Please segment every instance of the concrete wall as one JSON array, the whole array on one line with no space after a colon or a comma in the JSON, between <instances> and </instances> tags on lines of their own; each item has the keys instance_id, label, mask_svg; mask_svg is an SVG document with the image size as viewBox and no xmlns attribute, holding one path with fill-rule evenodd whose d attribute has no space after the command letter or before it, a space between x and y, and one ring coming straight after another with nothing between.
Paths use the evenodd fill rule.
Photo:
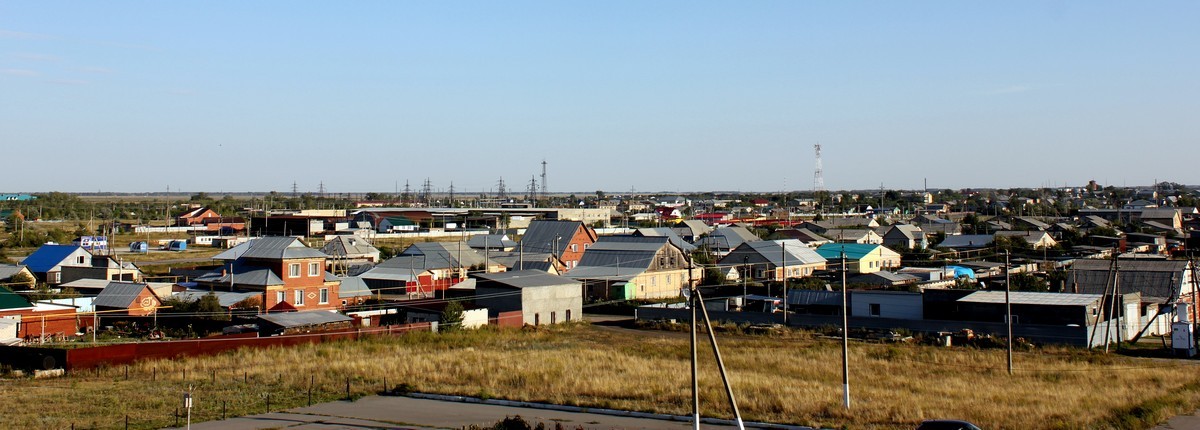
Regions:
<instances>
[{"instance_id":1,"label":"concrete wall","mask_svg":"<svg viewBox=\"0 0 1200 430\"><path fill-rule=\"evenodd\" d=\"M521 292L523 320L526 324L539 325L580 320L582 319L582 289L578 283L571 283L563 285L523 288Z\"/></svg>"}]
</instances>

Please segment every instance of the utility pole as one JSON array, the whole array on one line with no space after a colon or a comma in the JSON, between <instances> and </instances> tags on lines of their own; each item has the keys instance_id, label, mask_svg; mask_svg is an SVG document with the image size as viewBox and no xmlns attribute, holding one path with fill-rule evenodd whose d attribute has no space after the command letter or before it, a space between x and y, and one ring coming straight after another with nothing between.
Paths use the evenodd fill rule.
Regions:
<instances>
[{"instance_id":1,"label":"utility pole","mask_svg":"<svg viewBox=\"0 0 1200 430\"><path fill-rule=\"evenodd\" d=\"M780 269L782 282L783 298L783 316L784 326L786 327L789 321L788 314L787 285L787 260L786 243L780 243L781 247L781 256Z\"/></svg>"},{"instance_id":2,"label":"utility pole","mask_svg":"<svg viewBox=\"0 0 1200 430\"><path fill-rule=\"evenodd\" d=\"M841 269L842 311L842 348L843 382L843 394L844 406L847 410L850 409L850 394L848 356L848 294L847 287L846 258L843 247L841 255Z\"/></svg>"},{"instance_id":3,"label":"utility pole","mask_svg":"<svg viewBox=\"0 0 1200 430\"><path fill-rule=\"evenodd\" d=\"M691 329L690 338L691 358L692 404L693 430L700 430L700 425L698 375L697 334L697 316L696 296L697 290L694 284L689 283L690 294L689 295L689 306L691 310Z\"/></svg>"},{"instance_id":4,"label":"utility pole","mask_svg":"<svg viewBox=\"0 0 1200 430\"><path fill-rule=\"evenodd\" d=\"M1011 287L1009 272L1010 272L1009 259L1009 251L1005 250L1005 294L1007 333L1007 368L1009 376L1013 375L1013 333L1012 324L1013 326L1010 295Z\"/></svg>"}]
</instances>

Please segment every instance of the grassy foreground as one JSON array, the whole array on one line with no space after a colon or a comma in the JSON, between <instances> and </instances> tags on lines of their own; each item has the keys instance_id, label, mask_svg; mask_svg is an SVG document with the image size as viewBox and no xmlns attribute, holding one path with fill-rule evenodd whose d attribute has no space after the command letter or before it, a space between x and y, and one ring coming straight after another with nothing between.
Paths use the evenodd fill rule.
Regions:
<instances>
[{"instance_id":1,"label":"grassy foreground","mask_svg":"<svg viewBox=\"0 0 1200 430\"><path fill-rule=\"evenodd\" d=\"M132 428L155 428L174 424L173 414L184 389L194 386L193 422L231 416L265 412L269 395L272 410L306 405L311 383L313 402L345 398L348 381L352 397L378 393L385 385L417 391L684 414L690 410L689 352L687 336L665 332L637 336L582 324L535 330L487 330L448 334L419 333L401 337L264 350L242 350L217 356L139 363L128 368L117 367L50 380L0 379L0 428L123 428L127 414ZM853 410L842 409L840 342L812 338L807 332L795 332L781 336L720 335L723 353L744 417L749 420L856 429L910 429L927 418L959 418L973 421L987 429L1139 429L1200 406L1200 374L1190 362L1128 358L1063 348L1016 354L1016 376L1006 374L1003 350L852 343L851 348ZM731 416L710 350L701 350L701 405L704 416Z\"/></svg>"}]
</instances>

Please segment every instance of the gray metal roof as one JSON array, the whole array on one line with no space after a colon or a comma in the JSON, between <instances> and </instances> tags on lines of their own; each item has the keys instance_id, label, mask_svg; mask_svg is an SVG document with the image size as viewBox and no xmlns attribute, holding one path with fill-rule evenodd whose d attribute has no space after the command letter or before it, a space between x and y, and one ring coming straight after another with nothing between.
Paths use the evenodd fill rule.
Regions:
<instances>
[{"instance_id":1,"label":"gray metal roof","mask_svg":"<svg viewBox=\"0 0 1200 430\"><path fill-rule=\"evenodd\" d=\"M1186 276L1184 272L1189 266L1188 261L1168 260L1118 260L1119 276L1117 285L1122 293L1140 292L1144 300L1154 302L1165 302L1178 299L1184 287L1183 283ZM1066 288L1075 289L1080 293L1103 294L1115 283L1110 275L1111 260L1081 259L1075 261L1069 270Z\"/></svg>"},{"instance_id":2,"label":"gray metal roof","mask_svg":"<svg viewBox=\"0 0 1200 430\"><path fill-rule=\"evenodd\" d=\"M667 237L611 236L601 238L589 248L585 252L578 265L568 272L572 277L587 276L598 276L602 273L606 276L611 276L640 273L646 271L653 264L655 256L661 248L672 245Z\"/></svg>"},{"instance_id":3,"label":"gray metal roof","mask_svg":"<svg viewBox=\"0 0 1200 430\"><path fill-rule=\"evenodd\" d=\"M788 292L788 303L791 305L817 305L836 306L840 307L842 304L842 293L838 291L802 290L792 290Z\"/></svg>"},{"instance_id":4,"label":"gray metal roof","mask_svg":"<svg viewBox=\"0 0 1200 430\"><path fill-rule=\"evenodd\" d=\"M476 235L471 237L467 242L468 246L472 248L479 249L489 248L493 249L502 248L512 248L517 246L516 242L511 240L507 235L499 234L488 234L484 235Z\"/></svg>"},{"instance_id":5,"label":"gray metal roof","mask_svg":"<svg viewBox=\"0 0 1200 430\"><path fill-rule=\"evenodd\" d=\"M23 270L25 266L19 265L0 264L0 280L6 279L10 278Z\"/></svg>"},{"instance_id":6,"label":"gray metal roof","mask_svg":"<svg viewBox=\"0 0 1200 430\"><path fill-rule=\"evenodd\" d=\"M281 285L285 282L269 268L264 267L241 264L235 262L233 265L233 284L238 285L268 286L275 285ZM219 270L205 274L195 279L197 282L201 282L221 284L230 284L230 275Z\"/></svg>"},{"instance_id":7,"label":"gray metal roof","mask_svg":"<svg viewBox=\"0 0 1200 430\"><path fill-rule=\"evenodd\" d=\"M260 315L257 317L278 326L287 328L294 327L351 321L354 319L336 312L320 311L306 311L304 312L289 312Z\"/></svg>"},{"instance_id":8,"label":"gray metal roof","mask_svg":"<svg viewBox=\"0 0 1200 430\"><path fill-rule=\"evenodd\" d=\"M418 280L416 276L426 271L418 267L411 270L406 267L402 268L378 266L358 276L365 280L374 280L405 281L410 282Z\"/></svg>"},{"instance_id":9,"label":"gray metal roof","mask_svg":"<svg viewBox=\"0 0 1200 430\"><path fill-rule=\"evenodd\" d=\"M125 308L129 308L144 289L148 288L147 284L140 283L118 282L110 282L97 296L93 302L93 307Z\"/></svg>"},{"instance_id":10,"label":"gray metal roof","mask_svg":"<svg viewBox=\"0 0 1200 430\"><path fill-rule=\"evenodd\" d=\"M307 258L328 258L325 253L308 247L295 237L262 237L240 244L213 257L218 260L233 260L243 258L265 259L272 260Z\"/></svg>"},{"instance_id":11,"label":"gray metal roof","mask_svg":"<svg viewBox=\"0 0 1200 430\"><path fill-rule=\"evenodd\" d=\"M1009 293L1011 304L1035 305L1080 306L1086 306L1095 303L1101 299L1102 295L1098 294L1080 294L1064 293L1030 292L1019 291ZM1005 291L977 291L959 299L958 302L1005 304Z\"/></svg>"},{"instance_id":12,"label":"gray metal roof","mask_svg":"<svg viewBox=\"0 0 1200 430\"><path fill-rule=\"evenodd\" d=\"M678 247L686 253L690 253L696 249L696 247L682 238L674 228L666 227L658 227L654 228L641 228L637 229L636 234L645 237L667 237L670 241L670 242Z\"/></svg>"},{"instance_id":13,"label":"gray metal roof","mask_svg":"<svg viewBox=\"0 0 1200 430\"><path fill-rule=\"evenodd\" d=\"M943 241L935 246L939 248L981 248L990 246L994 240L993 235L947 235Z\"/></svg>"},{"instance_id":14,"label":"gray metal roof","mask_svg":"<svg viewBox=\"0 0 1200 430\"><path fill-rule=\"evenodd\" d=\"M708 235L702 238L694 244L698 247L706 246L715 250L731 250L738 247L743 243L762 240L747 229L740 226L734 226L730 227L721 227L714 230Z\"/></svg>"},{"instance_id":15,"label":"gray metal roof","mask_svg":"<svg viewBox=\"0 0 1200 430\"><path fill-rule=\"evenodd\" d=\"M188 291L178 292L173 295L177 299L190 302L199 300L206 295L210 294L214 294L217 298L221 306L227 308L250 298L257 297L261 297L261 293L253 292L208 291L206 290L186 290Z\"/></svg>"},{"instance_id":16,"label":"gray metal roof","mask_svg":"<svg viewBox=\"0 0 1200 430\"><path fill-rule=\"evenodd\" d=\"M500 285L515 288L529 288L559 286L567 285L572 286L580 286L579 282L569 278L550 274L544 271L532 270L521 270L519 271L505 272L473 275L477 280L477 287Z\"/></svg>"},{"instance_id":17,"label":"gray metal roof","mask_svg":"<svg viewBox=\"0 0 1200 430\"><path fill-rule=\"evenodd\" d=\"M378 249L365 239L352 235L339 235L327 242L321 249L322 252L330 256L348 256L350 257L370 255L379 253Z\"/></svg>"},{"instance_id":18,"label":"gray metal roof","mask_svg":"<svg viewBox=\"0 0 1200 430\"><path fill-rule=\"evenodd\" d=\"M342 298L349 297L353 297L368 296L372 295L371 291L361 277L354 276L337 279L341 281L338 296Z\"/></svg>"},{"instance_id":19,"label":"gray metal roof","mask_svg":"<svg viewBox=\"0 0 1200 430\"><path fill-rule=\"evenodd\" d=\"M483 251L471 248L466 242L425 242L412 244L395 258L410 257L418 257L414 263L423 262L424 264L416 267L424 267L428 269L465 267L480 266L486 263L490 265L496 263L485 259ZM399 264L403 267L408 267L409 262L402 260L392 264L385 262L380 264L395 268L395 264Z\"/></svg>"},{"instance_id":20,"label":"gray metal roof","mask_svg":"<svg viewBox=\"0 0 1200 430\"><path fill-rule=\"evenodd\" d=\"M553 253L556 249L560 256L583 223L579 221L535 220L530 223L521 239L521 244L526 252L542 252Z\"/></svg>"},{"instance_id":21,"label":"gray metal roof","mask_svg":"<svg viewBox=\"0 0 1200 430\"><path fill-rule=\"evenodd\" d=\"M525 269L535 268L531 264L538 263L537 269L547 265L553 256L549 253L535 253L515 251L494 251L489 254L489 258L511 270L522 270L518 266L523 264Z\"/></svg>"},{"instance_id":22,"label":"gray metal roof","mask_svg":"<svg viewBox=\"0 0 1200 430\"><path fill-rule=\"evenodd\" d=\"M773 267L781 267L823 263L827 261L825 258L799 240L794 239L748 242L744 243L722 259L720 263L726 265L742 264L748 254L754 257L749 261L753 263L769 262Z\"/></svg>"}]
</instances>

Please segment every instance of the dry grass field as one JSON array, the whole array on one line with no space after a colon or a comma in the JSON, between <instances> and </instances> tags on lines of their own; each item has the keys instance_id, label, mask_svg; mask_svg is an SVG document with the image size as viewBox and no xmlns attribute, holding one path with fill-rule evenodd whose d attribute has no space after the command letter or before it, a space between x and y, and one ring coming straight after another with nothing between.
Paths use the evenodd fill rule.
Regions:
<instances>
[{"instance_id":1,"label":"dry grass field","mask_svg":"<svg viewBox=\"0 0 1200 430\"><path fill-rule=\"evenodd\" d=\"M580 324L533 330L489 330L443 334L420 333L402 337L264 350L245 350L209 357L143 362L126 368L116 367L49 380L14 378L0 381L0 426L14 428L119 428L128 414L132 429L170 426L183 389L195 387L194 421L219 419L224 405L228 416L265 412L268 394L274 410L306 404L313 383L313 402L345 398L347 380L353 397L377 393L385 385L417 391L683 414L690 410L688 343L684 334L664 332L639 335ZM1069 349L1054 349L1017 353L1015 376L1006 374L1003 350L860 343L851 344L853 409L842 409L840 342L815 338L805 331L773 336L721 335L722 349L744 417L749 420L856 429L911 429L924 418L957 418L971 420L987 429L1138 429L1200 406L1200 376L1192 362L1130 358ZM701 350L702 412L707 416L730 416L711 353Z\"/></svg>"}]
</instances>

